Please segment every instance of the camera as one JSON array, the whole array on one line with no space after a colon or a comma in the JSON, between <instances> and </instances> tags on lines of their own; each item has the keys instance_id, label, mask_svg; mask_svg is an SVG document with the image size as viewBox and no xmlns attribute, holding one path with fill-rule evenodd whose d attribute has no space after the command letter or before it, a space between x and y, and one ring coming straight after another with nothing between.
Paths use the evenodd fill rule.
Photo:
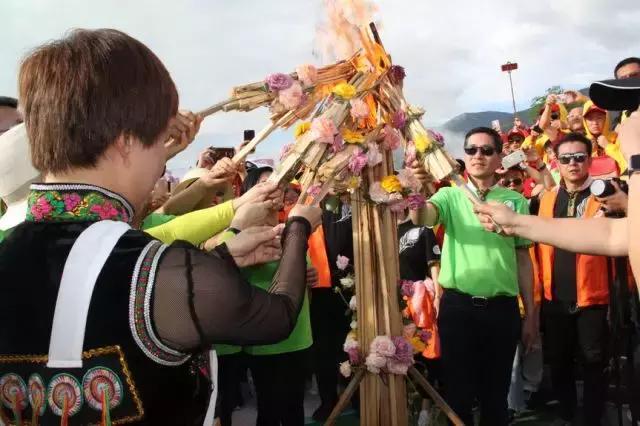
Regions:
<instances>
[{"instance_id":1,"label":"camera","mask_svg":"<svg viewBox=\"0 0 640 426\"><path fill-rule=\"evenodd\" d=\"M609 179L595 179L590 186L590 190L593 195L597 197L602 198L608 197L612 195L616 192L616 189L612 182L615 181L619 186L622 191L628 194L628 184L618 178L613 178Z\"/></svg>"}]
</instances>

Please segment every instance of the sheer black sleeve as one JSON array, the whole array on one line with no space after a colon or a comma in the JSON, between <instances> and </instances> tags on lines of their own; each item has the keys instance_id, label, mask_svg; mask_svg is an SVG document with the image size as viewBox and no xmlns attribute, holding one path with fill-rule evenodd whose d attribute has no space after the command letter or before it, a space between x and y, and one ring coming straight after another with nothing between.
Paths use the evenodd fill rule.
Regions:
<instances>
[{"instance_id":1,"label":"sheer black sleeve","mask_svg":"<svg viewBox=\"0 0 640 426\"><path fill-rule=\"evenodd\" d=\"M188 351L218 343L242 345L269 344L285 339L294 328L306 292L306 262L307 242L311 229L307 220L297 219L287 224L282 240L283 252L279 268L268 291L264 291L251 285L245 280L224 244L207 254L187 244L173 245L166 250L159 264L152 302L152 316L156 331L163 343L180 351Z\"/></svg>"}]
</instances>

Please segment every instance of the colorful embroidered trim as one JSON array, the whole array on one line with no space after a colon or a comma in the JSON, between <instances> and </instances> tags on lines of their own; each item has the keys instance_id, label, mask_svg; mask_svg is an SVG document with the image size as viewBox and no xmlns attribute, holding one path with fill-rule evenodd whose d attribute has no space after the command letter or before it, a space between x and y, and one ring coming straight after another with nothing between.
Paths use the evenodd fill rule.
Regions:
<instances>
[{"instance_id":1,"label":"colorful embroidered trim","mask_svg":"<svg viewBox=\"0 0 640 426\"><path fill-rule=\"evenodd\" d=\"M151 241L143 250L136 263L132 279L129 306L129 324L134 339L142 351L153 361L163 365L174 366L183 364L189 359L190 355L179 352L163 344L155 334L151 318L151 297L155 281L155 276L159 260L167 246L158 241Z\"/></svg>"},{"instance_id":2,"label":"colorful embroidered trim","mask_svg":"<svg viewBox=\"0 0 640 426\"><path fill-rule=\"evenodd\" d=\"M33 408L38 407L37 418L45 414L48 402L52 412L59 416L71 417L79 411L86 401L88 406L96 409L94 399L99 397L98 410L104 412L103 401L108 401L109 409L112 410L121 404L125 396L125 390L123 380L111 369L104 367L94 367L84 374L81 387L79 380L70 374L59 374L53 377L47 387L41 376L35 373L30 376L26 387L22 378L14 373L5 374L0 379L0 401L12 410L17 401L21 411L26 409L29 402ZM115 355L119 361L126 384L136 410L136 414L112 420L111 424L121 424L139 421L144 418L144 409L123 352L119 346L111 346L102 348L84 351L82 355L83 360L102 356ZM47 355L0 355L0 364L25 363L46 364L48 360ZM7 424L12 424L5 416L0 409L0 419ZM24 398L16 397L24 394ZM104 394L108 398L101 398Z\"/></svg>"},{"instance_id":3,"label":"colorful embroidered trim","mask_svg":"<svg viewBox=\"0 0 640 426\"><path fill-rule=\"evenodd\" d=\"M103 401L108 400L109 402L108 410L112 410L121 404L123 397L123 386L117 374L110 369L105 367L94 367L88 371L84 376L82 383L85 399L88 405L95 410L99 411L103 411Z\"/></svg>"},{"instance_id":4,"label":"colorful embroidered trim","mask_svg":"<svg viewBox=\"0 0 640 426\"><path fill-rule=\"evenodd\" d=\"M35 184L31 186L31 192L28 199L27 221L87 221L112 220L128 222L133 218L133 207L120 195L96 186L89 185Z\"/></svg>"},{"instance_id":5,"label":"colorful embroidered trim","mask_svg":"<svg viewBox=\"0 0 640 426\"><path fill-rule=\"evenodd\" d=\"M56 415L61 416L67 415L70 417L78 413L83 405L83 398L80 384L74 376L65 373L61 373L52 378L47 388L48 402L51 409Z\"/></svg>"}]
</instances>

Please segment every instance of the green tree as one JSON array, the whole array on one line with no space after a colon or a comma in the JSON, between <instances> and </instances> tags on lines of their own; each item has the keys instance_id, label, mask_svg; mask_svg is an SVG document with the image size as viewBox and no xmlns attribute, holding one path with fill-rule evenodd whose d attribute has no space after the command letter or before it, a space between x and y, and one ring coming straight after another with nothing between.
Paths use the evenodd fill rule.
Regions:
<instances>
[{"instance_id":1,"label":"green tree","mask_svg":"<svg viewBox=\"0 0 640 426\"><path fill-rule=\"evenodd\" d=\"M543 107L546 101L547 96L551 94L560 94L564 93L564 89L560 86L553 86L548 88L543 95L537 96L531 99L530 108L530 117L532 121L535 121L541 108Z\"/></svg>"}]
</instances>

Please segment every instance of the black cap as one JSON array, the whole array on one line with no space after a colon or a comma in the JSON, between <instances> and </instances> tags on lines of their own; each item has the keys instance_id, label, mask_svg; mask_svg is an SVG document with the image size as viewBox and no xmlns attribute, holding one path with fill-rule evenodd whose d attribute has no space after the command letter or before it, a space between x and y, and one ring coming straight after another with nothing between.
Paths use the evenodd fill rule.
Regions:
<instances>
[{"instance_id":1,"label":"black cap","mask_svg":"<svg viewBox=\"0 0 640 426\"><path fill-rule=\"evenodd\" d=\"M635 110L640 104L640 78L629 78L627 79L622 79L606 80L593 83L590 87L590 97L596 105L602 108L615 111L628 110Z\"/></svg>"}]
</instances>

